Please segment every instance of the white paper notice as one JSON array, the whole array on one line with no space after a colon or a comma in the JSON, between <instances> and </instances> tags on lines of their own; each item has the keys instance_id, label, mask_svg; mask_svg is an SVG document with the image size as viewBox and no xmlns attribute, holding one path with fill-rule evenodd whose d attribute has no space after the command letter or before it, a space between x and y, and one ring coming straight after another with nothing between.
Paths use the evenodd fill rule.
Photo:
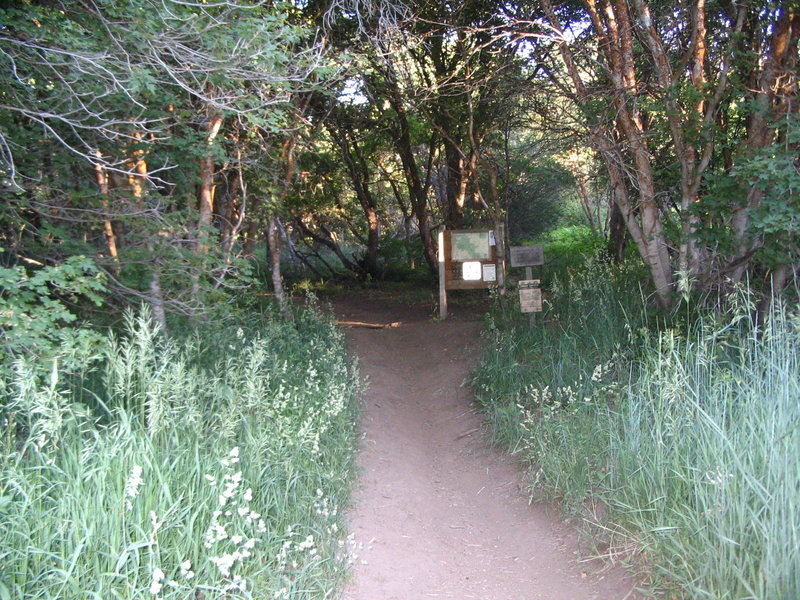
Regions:
<instances>
[{"instance_id":1,"label":"white paper notice","mask_svg":"<svg viewBox=\"0 0 800 600\"><path fill-rule=\"evenodd\" d=\"M468 281L481 281L481 263L477 261L470 261L462 263L462 274L463 280Z\"/></svg>"}]
</instances>

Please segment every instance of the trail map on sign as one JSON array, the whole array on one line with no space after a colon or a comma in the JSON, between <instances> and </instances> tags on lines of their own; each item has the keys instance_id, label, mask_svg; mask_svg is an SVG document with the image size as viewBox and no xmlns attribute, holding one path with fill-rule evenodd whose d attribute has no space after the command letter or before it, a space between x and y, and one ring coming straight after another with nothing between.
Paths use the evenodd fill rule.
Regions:
<instances>
[{"instance_id":1,"label":"trail map on sign","mask_svg":"<svg viewBox=\"0 0 800 600\"><path fill-rule=\"evenodd\" d=\"M451 257L454 262L459 262L491 259L491 250L489 240L489 231L483 232L453 232L451 239Z\"/></svg>"}]
</instances>

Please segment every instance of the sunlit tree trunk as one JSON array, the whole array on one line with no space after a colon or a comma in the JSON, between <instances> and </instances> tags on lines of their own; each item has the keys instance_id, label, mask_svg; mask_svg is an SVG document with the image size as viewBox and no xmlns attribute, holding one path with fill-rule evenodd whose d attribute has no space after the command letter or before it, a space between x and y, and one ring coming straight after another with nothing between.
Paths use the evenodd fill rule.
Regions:
<instances>
[{"instance_id":1,"label":"sunlit tree trunk","mask_svg":"<svg viewBox=\"0 0 800 600\"><path fill-rule=\"evenodd\" d=\"M214 181L215 169L215 161L212 147L223 123L223 116L209 108L207 117L205 143L206 153L200 160L200 185L198 193L198 212L196 248L199 253L208 252L208 237L211 226L214 209L214 201L215 185Z\"/></svg>"},{"instance_id":2,"label":"sunlit tree trunk","mask_svg":"<svg viewBox=\"0 0 800 600\"><path fill-rule=\"evenodd\" d=\"M629 232L649 270L655 287L658 304L666 309L672 302L673 272L657 199L652 164L641 116L636 102L629 102L630 94L635 94L638 87L633 64L633 32L627 5L621 0L598 7L594 0L585 0L607 66L612 88L615 126L633 162L635 185L637 191L636 210L628 195L625 172L621 168L622 151L612 132L596 120L596 115L586 114L590 120L590 143L603 159L609 172L614 200L619 207ZM550 24L561 36L558 48L573 85L577 102L589 110L589 94L582 80L568 44L563 36L563 30L549 0L541 0Z\"/></svg>"},{"instance_id":3,"label":"sunlit tree trunk","mask_svg":"<svg viewBox=\"0 0 800 600\"><path fill-rule=\"evenodd\" d=\"M691 7L691 44L675 68L671 62L661 36L656 27L646 0L634 0L639 26L651 58L658 85L666 103L665 113L680 170L680 202L681 236L678 252L678 270L683 278L698 281L697 275L703 275L709 265L695 237L695 231L700 223L694 208L700 201L699 192L703 176L713 156L713 128L723 95L728 85L734 43L742 29L747 8L743 5L737 9L735 23L729 34L714 86L710 91L706 73L707 37L705 0L697 0ZM694 101L681 102L678 96L679 81L684 77L684 70L688 70Z\"/></svg>"},{"instance_id":4,"label":"sunlit tree trunk","mask_svg":"<svg viewBox=\"0 0 800 600\"><path fill-rule=\"evenodd\" d=\"M213 145L222 125L223 120L222 115L208 107L207 114L205 141L206 153L200 160L199 166L200 182L198 192L198 213L195 244L195 251L198 256L205 255L209 249L209 241L214 211L215 181L214 182L216 162L213 151ZM198 266L192 274L192 295L195 300L200 300L200 288L201 270Z\"/></svg>"},{"instance_id":5,"label":"sunlit tree trunk","mask_svg":"<svg viewBox=\"0 0 800 600\"><path fill-rule=\"evenodd\" d=\"M95 164L95 172L101 199L103 214L103 228L108 254L113 263L112 272L118 277L120 270L116 236L110 216L110 193L108 175L102 163L98 160ZM99 150L94 153L99 158L102 156Z\"/></svg>"},{"instance_id":6,"label":"sunlit tree trunk","mask_svg":"<svg viewBox=\"0 0 800 600\"><path fill-rule=\"evenodd\" d=\"M146 247L151 257L152 264L148 286L149 292L147 299L154 317L165 336L168 332L164 297L161 282L161 274L160 259L157 254L155 246L148 232L145 242ZM145 191L145 184L148 174L148 169L143 150L137 148L128 164L129 170L128 181L138 210L144 210L143 202ZM136 139L141 139L140 135L136 134Z\"/></svg>"}]
</instances>

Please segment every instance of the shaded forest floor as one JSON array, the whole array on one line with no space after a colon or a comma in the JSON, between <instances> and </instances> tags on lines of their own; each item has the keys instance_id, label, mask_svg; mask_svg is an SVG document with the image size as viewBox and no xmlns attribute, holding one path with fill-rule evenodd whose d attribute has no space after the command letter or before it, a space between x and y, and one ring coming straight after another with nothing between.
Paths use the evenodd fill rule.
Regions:
<instances>
[{"instance_id":1,"label":"shaded forest floor","mask_svg":"<svg viewBox=\"0 0 800 600\"><path fill-rule=\"evenodd\" d=\"M617 570L607 570L598 562L581 563L576 560L577 536L559 520L554 511L529 504L522 471L511 458L491 448L464 379L481 357L480 323L481 301L471 297L450 303L451 316L444 322L434 321L431 298L377 292L331 297L338 319L347 332L349 350L360 358L361 373L368 385L363 397L360 472L350 519L358 551L352 579L343 597L348 600L447 598L493 600L633 600L633 583Z\"/></svg>"}]
</instances>

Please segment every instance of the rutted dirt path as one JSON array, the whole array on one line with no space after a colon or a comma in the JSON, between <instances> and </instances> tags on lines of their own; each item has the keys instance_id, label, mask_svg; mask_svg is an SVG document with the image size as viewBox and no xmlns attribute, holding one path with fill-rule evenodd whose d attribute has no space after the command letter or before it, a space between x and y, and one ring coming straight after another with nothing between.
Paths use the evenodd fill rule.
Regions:
<instances>
[{"instance_id":1,"label":"rutted dirt path","mask_svg":"<svg viewBox=\"0 0 800 600\"><path fill-rule=\"evenodd\" d=\"M498 600L631 600L632 585L618 574L598 573L575 562L575 538L542 508L529 505L520 470L509 457L489 448L467 388L461 384L480 356L479 325L473 312L455 305L447 322L432 322L430 307L402 305L385 295L342 298L333 302L340 322L346 323L349 349L360 358L361 373L368 381L362 415L363 440L359 460L360 474L350 526L360 546L352 580L345 592L344 600L420 600L431 598Z\"/></svg>"}]
</instances>

